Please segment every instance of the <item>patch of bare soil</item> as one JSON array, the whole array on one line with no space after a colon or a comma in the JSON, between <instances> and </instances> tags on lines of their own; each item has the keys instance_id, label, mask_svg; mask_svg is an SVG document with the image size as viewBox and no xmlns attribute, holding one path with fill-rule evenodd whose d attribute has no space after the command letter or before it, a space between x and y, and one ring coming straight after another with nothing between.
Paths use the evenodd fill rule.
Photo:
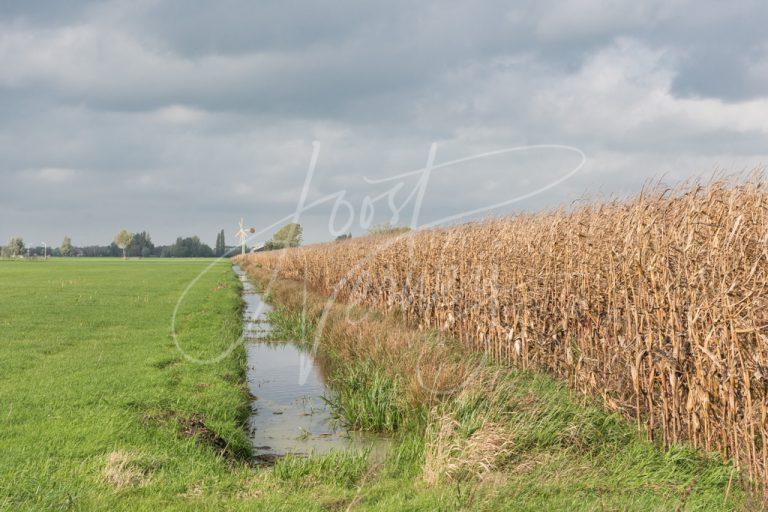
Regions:
<instances>
[{"instance_id":1,"label":"patch of bare soil","mask_svg":"<svg viewBox=\"0 0 768 512\"><path fill-rule=\"evenodd\" d=\"M205 417L201 414L195 414L191 416L179 418L180 434L185 437L193 437L206 444L213 446L219 451L221 456L234 457L226 441L220 436L205 425Z\"/></svg>"}]
</instances>

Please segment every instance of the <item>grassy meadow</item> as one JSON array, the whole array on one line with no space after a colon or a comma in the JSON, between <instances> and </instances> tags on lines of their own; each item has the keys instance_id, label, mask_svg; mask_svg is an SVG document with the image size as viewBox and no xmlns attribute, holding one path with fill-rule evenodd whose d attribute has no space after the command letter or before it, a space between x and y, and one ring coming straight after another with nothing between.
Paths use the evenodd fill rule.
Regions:
<instances>
[{"instance_id":1,"label":"grassy meadow","mask_svg":"<svg viewBox=\"0 0 768 512\"><path fill-rule=\"evenodd\" d=\"M321 509L323 498L316 493L298 492L269 470L257 469L248 464L249 443L242 425L250 409L244 381L245 357L241 344L229 356L216 364L202 365L189 363L178 351L169 332L175 304L185 288L213 260L179 260L57 259L44 262L0 261L0 510L278 510ZM227 349L241 334L239 283L227 262L220 262L207 272L188 293L178 312L179 345L191 356L208 359Z\"/></svg>"},{"instance_id":2,"label":"grassy meadow","mask_svg":"<svg viewBox=\"0 0 768 512\"><path fill-rule=\"evenodd\" d=\"M197 491L230 493L245 477L212 443L200 442L202 435L183 435L184 430L194 430L198 417L237 458L248 453L248 441L239 425L248 408L242 385L243 351L214 366L189 365L181 358L170 335L170 317L183 288L210 263L205 261L135 261L78 259L31 262L0 262L0 454L0 509L149 509L183 503L182 495ZM239 335L237 316L240 306L236 283L225 264L215 266L189 294L179 313L180 343L197 355L218 348Z\"/></svg>"},{"instance_id":3,"label":"grassy meadow","mask_svg":"<svg viewBox=\"0 0 768 512\"><path fill-rule=\"evenodd\" d=\"M409 378L393 360L413 356L364 334L390 332L407 341L424 335L393 318L371 314L368 332L344 322L331 322L322 351L337 393L332 399L343 419L357 428L385 433L392 441L382 458L361 451L280 459L274 467L255 466L249 462L249 443L243 425L249 411L243 346L236 344L228 356L212 364L195 364L184 358L171 337L171 318L180 295L199 276L177 312L178 345L193 358L208 359L227 351L241 333L240 284L226 261L216 263L205 273L212 260L53 259L46 262L0 261L0 510L714 510L732 510L745 504L737 473L731 467L682 445L666 452L641 437L631 425L575 397L563 386L539 374L484 368L480 385L448 400L432 400L409 388ZM269 295L278 308L273 317L280 336L302 338L315 329L323 296L310 294L310 315L300 321L301 286L281 280ZM448 359L455 356L436 347L434 352Z\"/></svg>"}]
</instances>

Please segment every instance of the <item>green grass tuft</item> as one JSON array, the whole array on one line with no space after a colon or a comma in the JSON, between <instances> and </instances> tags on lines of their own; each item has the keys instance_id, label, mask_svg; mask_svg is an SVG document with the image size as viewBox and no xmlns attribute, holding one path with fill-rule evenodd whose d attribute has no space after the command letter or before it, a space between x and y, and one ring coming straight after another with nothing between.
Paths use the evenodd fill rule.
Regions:
<instances>
[{"instance_id":1,"label":"green grass tuft","mask_svg":"<svg viewBox=\"0 0 768 512\"><path fill-rule=\"evenodd\" d=\"M387 375L384 371L367 360L351 365L338 367L329 380L334 393L328 400L330 404L351 429L375 432L391 433L397 431L413 415L413 411L407 411L407 405L402 400L397 380Z\"/></svg>"},{"instance_id":2,"label":"green grass tuft","mask_svg":"<svg viewBox=\"0 0 768 512\"><path fill-rule=\"evenodd\" d=\"M319 482L338 485L349 488L358 483L368 469L368 461L369 451L360 451L346 450L320 455L303 456L299 455L289 455L278 460L273 469L275 475L281 480L286 481L297 487L310 487Z\"/></svg>"}]
</instances>

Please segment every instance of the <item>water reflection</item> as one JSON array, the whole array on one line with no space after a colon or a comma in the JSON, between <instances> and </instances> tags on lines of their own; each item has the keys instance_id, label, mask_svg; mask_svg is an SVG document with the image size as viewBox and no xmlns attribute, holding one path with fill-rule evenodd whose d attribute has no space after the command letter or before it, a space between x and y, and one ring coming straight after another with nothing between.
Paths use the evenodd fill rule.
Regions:
<instances>
[{"instance_id":1,"label":"water reflection","mask_svg":"<svg viewBox=\"0 0 768 512\"><path fill-rule=\"evenodd\" d=\"M247 380L250 393L254 398L251 405L252 413L247 423L256 460L268 462L278 456L290 453L302 454L325 453L334 449L369 447L371 441L358 433L348 432L335 417L324 398L330 393L318 364L314 357L292 341L264 341L271 331L267 314L273 309L264 302L241 267L233 266L243 283L243 298L245 305L243 316L244 335L247 341Z\"/></svg>"}]
</instances>

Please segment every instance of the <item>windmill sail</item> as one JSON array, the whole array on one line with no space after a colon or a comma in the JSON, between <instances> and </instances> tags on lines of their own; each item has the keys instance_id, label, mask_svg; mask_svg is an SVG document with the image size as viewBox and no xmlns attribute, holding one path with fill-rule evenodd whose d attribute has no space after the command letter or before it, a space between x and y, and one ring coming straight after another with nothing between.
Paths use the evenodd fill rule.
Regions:
<instances>
[{"instance_id":1,"label":"windmill sail","mask_svg":"<svg viewBox=\"0 0 768 512\"><path fill-rule=\"evenodd\" d=\"M239 222L239 228L235 235L240 239L241 247L241 254L245 254L245 245L247 235L244 229L244 222L242 217Z\"/></svg>"}]
</instances>

